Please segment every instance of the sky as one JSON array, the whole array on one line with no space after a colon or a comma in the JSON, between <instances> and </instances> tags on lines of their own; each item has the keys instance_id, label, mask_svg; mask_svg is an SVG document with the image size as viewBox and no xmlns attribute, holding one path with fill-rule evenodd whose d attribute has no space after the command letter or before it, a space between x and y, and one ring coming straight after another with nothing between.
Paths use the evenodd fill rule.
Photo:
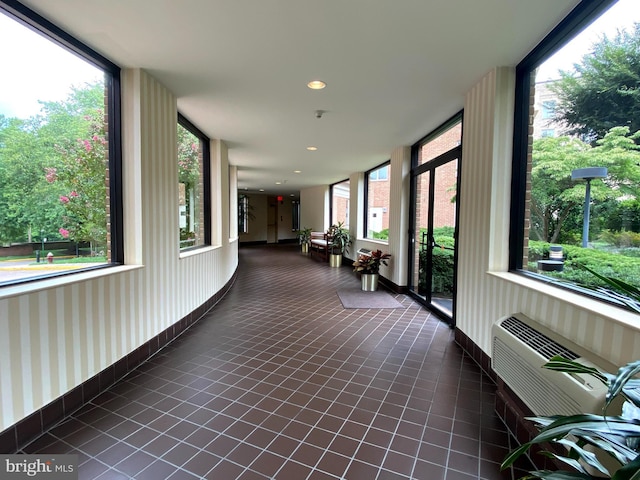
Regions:
<instances>
[{"instance_id":1,"label":"sky","mask_svg":"<svg viewBox=\"0 0 640 480\"><path fill-rule=\"evenodd\" d=\"M573 70L573 64L579 62L583 55L589 53L593 44L599 40L604 32L608 38L613 38L619 30L631 30L636 22L640 23L640 0L619 0L598 19L543 64L536 75L537 81L559 79L558 71L561 69L566 71Z\"/></svg>"},{"instance_id":2,"label":"sky","mask_svg":"<svg viewBox=\"0 0 640 480\"><path fill-rule=\"evenodd\" d=\"M81 86L88 82L92 83L103 77L103 72L75 55L57 46L47 39L0 13L0 114L10 117L27 118L38 113L41 108L37 100L56 101L65 99L70 91L70 85ZM21 48L14 48L17 44ZM6 71L13 72L7 75Z\"/></svg>"},{"instance_id":3,"label":"sky","mask_svg":"<svg viewBox=\"0 0 640 480\"><path fill-rule=\"evenodd\" d=\"M102 77L102 72L85 61L61 48L34 32L0 13L0 113L8 117L27 118L36 114L41 110L38 100L49 101L59 101L66 98L72 85L79 86L94 82ZM640 22L640 0L620 0L614 6L569 44L541 66L537 76L538 80L545 80L559 78L558 69L569 70L590 48L604 31L609 37L615 35L618 29L628 29L636 22ZM7 76L2 71L10 71L15 73Z\"/></svg>"}]
</instances>

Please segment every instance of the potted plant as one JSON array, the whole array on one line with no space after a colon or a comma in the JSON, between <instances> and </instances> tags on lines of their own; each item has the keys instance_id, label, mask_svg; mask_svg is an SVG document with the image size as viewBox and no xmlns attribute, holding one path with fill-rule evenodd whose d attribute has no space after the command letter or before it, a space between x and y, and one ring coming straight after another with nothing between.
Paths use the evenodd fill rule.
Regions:
<instances>
[{"instance_id":1,"label":"potted plant","mask_svg":"<svg viewBox=\"0 0 640 480\"><path fill-rule=\"evenodd\" d=\"M296 232L296 237L298 241L301 246L302 253L308 253L309 244L311 239L311 235L312 229L308 227L304 227Z\"/></svg>"},{"instance_id":2,"label":"potted plant","mask_svg":"<svg viewBox=\"0 0 640 480\"><path fill-rule=\"evenodd\" d=\"M339 222L331 226L327 232L329 245L329 258L331 267L339 267L342 263L342 256L344 252L348 252L348 247L352 244L352 239L348 229L343 226L343 222Z\"/></svg>"},{"instance_id":3,"label":"potted plant","mask_svg":"<svg viewBox=\"0 0 640 480\"><path fill-rule=\"evenodd\" d=\"M353 263L354 271L361 274L362 290L365 291L374 291L378 289L379 270L381 265L388 265L386 260L392 257L390 253L384 253L379 249L366 254L362 254L358 256L357 260Z\"/></svg>"},{"instance_id":4,"label":"potted plant","mask_svg":"<svg viewBox=\"0 0 640 480\"><path fill-rule=\"evenodd\" d=\"M555 459L563 465L571 467L575 472L547 470L532 471L527 478L539 478L549 480L560 480L577 479L594 480L601 478L616 480L637 479L640 475L640 422L638 418L640 411L640 397L637 392L640 381L633 377L640 372L640 360L630 363L620 368L616 375L601 372L597 369L555 355L544 367L552 370L574 374L589 374L606 385L608 389L602 415L586 414L567 415L527 418L536 424L540 434L513 451L506 457L501 466L503 470L510 466L533 445L549 443L558 447L555 451L545 451L544 454ZM607 409L615 399L623 399L622 413L618 415L607 415Z\"/></svg>"},{"instance_id":5,"label":"potted plant","mask_svg":"<svg viewBox=\"0 0 640 480\"><path fill-rule=\"evenodd\" d=\"M640 372L640 360L621 367L615 375L603 372L595 368L555 355L544 367L551 370L573 374L589 374L608 387L601 415L588 414L560 415L527 418L539 429L539 434L510 453L502 463L501 469L506 469L534 445L549 444L559 448L542 453L557 460L559 464L576 471L555 470L540 470L531 472L527 478L538 478L549 480L583 479L592 480L603 478L615 480L640 479L640 381L637 377ZM640 313L640 288L611 277L604 276L584 266L580 266L604 282L609 288L595 288L599 292L625 305L630 309ZM607 410L612 404L621 405L621 413L609 415Z\"/></svg>"}]
</instances>

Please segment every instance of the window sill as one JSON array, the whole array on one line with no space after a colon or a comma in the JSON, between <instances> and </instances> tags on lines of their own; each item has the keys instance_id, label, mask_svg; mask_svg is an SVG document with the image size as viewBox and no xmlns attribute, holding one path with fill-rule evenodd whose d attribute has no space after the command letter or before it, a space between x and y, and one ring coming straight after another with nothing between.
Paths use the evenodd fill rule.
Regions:
<instances>
[{"instance_id":1,"label":"window sill","mask_svg":"<svg viewBox=\"0 0 640 480\"><path fill-rule=\"evenodd\" d=\"M191 249L187 251L180 252L179 257L181 259L187 258L198 255L207 253L215 250L221 247L219 246L204 246L199 248Z\"/></svg>"},{"instance_id":2,"label":"window sill","mask_svg":"<svg viewBox=\"0 0 640 480\"><path fill-rule=\"evenodd\" d=\"M582 295L563 289L555 287L553 284L541 282L513 272L490 272L488 274L505 281L545 295L557 300L568 304L572 306L617 323L636 329L640 328L640 314Z\"/></svg>"},{"instance_id":3,"label":"window sill","mask_svg":"<svg viewBox=\"0 0 640 480\"><path fill-rule=\"evenodd\" d=\"M384 240L365 238L360 238L362 239L358 239L358 241L367 242L378 245L387 246L389 245L388 241L382 241Z\"/></svg>"},{"instance_id":4,"label":"window sill","mask_svg":"<svg viewBox=\"0 0 640 480\"><path fill-rule=\"evenodd\" d=\"M62 287L78 283L84 281L96 279L111 275L120 274L144 268L144 265L124 265L122 266L109 266L102 268L81 272L67 274L60 276L53 277L4 287L0 287L0 300L21 295L35 293L49 289Z\"/></svg>"}]
</instances>

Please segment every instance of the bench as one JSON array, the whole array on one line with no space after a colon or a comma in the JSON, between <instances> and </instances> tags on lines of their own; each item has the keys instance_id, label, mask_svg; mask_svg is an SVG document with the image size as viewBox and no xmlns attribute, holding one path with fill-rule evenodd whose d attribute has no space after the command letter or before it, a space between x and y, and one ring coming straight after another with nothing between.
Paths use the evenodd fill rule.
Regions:
<instances>
[{"instance_id":1,"label":"bench","mask_svg":"<svg viewBox=\"0 0 640 480\"><path fill-rule=\"evenodd\" d=\"M309 247L310 254L312 257L316 255L324 261L328 261L329 255L329 242L328 235L324 232L311 232Z\"/></svg>"}]
</instances>

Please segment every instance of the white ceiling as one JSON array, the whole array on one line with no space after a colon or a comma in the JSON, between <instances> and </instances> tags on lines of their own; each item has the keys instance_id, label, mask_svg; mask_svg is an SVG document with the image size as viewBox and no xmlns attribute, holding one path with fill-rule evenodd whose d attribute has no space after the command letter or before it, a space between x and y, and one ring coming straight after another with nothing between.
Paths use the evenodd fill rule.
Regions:
<instances>
[{"instance_id":1,"label":"white ceiling","mask_svg":"<svg viewBox=\"0 0 640 480\"><path fill-rule=\"evenodd\" d=\"M412 144L463 108L464 95L492 66L515 65L576 5L578 0L101 0L23 0L25 4L122 67L143 67L177 96L179 111L212 138L223 139L228 146L230 163L239 167L239 188L287 195L305 187L336 182L388 160L394 147ZM305 86L312 78L326 81L326 89L314 92ZM305 150L310 144L319 147L315 153ZM326 112L317 120L315 110Z\"/></svg>"}]
</instances>

